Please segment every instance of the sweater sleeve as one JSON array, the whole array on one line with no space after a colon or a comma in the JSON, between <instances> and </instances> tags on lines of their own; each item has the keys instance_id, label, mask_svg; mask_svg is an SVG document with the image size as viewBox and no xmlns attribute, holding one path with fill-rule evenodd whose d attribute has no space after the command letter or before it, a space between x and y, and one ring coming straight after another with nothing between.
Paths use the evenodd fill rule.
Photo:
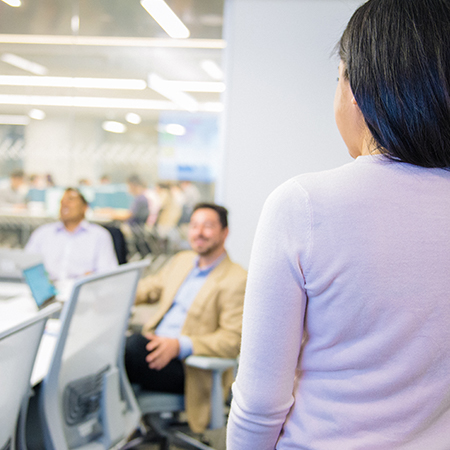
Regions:
<instances>
[{"instance_id":1,"label":"sweater sleeve","mask_svg":"<svg viewBox=\"0 0 450 450\"><path fill-rule=\"evenodd\" d=\"M307 194L293 178L282 185L271 194L266 202L261 215L253 245L244 305L242 341L240 363L237 378L233 386L233 399L227 433L227 450L274 450L288 413L294 401L293 391L301 344L306 303L306 295L304 287L304 274L307 268L311 237L311 214Z\"/></svg>"}]
</instances>

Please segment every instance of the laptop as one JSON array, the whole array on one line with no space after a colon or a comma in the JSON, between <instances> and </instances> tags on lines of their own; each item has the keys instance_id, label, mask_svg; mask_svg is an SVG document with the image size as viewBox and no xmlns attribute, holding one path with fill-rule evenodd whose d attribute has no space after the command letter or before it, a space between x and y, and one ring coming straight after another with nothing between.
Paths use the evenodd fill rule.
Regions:
<instances>
[{"instance_id":1,"label":"laptop","mask_svg":"<svg viewBox=\"0 0 450 450\"><path fill-rule=\"evenodd\" d=\"M43 263L39 263L23 269L23 276L31 291L33 297L39 309L43 308L49 304L55 302L57 292L55 287L50 280Z\"/></svg>"}]
</instances>

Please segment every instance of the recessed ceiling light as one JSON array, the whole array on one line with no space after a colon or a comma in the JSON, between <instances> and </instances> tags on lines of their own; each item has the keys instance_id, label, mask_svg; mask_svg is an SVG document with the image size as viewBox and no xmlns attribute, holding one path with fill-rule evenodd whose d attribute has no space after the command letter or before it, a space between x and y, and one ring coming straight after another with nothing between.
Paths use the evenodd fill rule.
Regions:
<instances>
[{"instance_id":1,"label":"recessed ceiling light","mask_svg":"<svg viewBox=\"0 0 450 450\"><path fill-rule=\"evenodd\" d=\"M39 109L31 109L28 114L30 118L34 119L35 120L41 120L45 119L46 115L45 112Z\"/></svg>"},{"instance_id":2,"label":"recessed ceiling light","mask_svg":"<svg viewBox=\"0 0 450 450\"><path fill-rule=\"evenodd\" d=\"M41 65L27 60L23 58L13 54L9 53L5 53L0 56L0 60L6 63L29 72L33 73L37 75L45 75L49 69Z\"/></svg>"},{"instance_id":3,"label":"recessed ceiling light","mask_svg":"<svg viewBox=\"0 0 450 450\"><path fill-rule=\"evenodd\" d=\"M141 4L142 6L164 30L172 38L184 39L189 37L190 33L188 29L173 11L165 2L164 0L141 0Z\"/></svg>"},{"instance_id":4,"label":"recessed ceiling light","mask_svg":"<svg viewBox=\"0 0 450 450\"><path fill-rule=\"evenodd\" d=\"M79 15L73 15L71 18L71 29L73 33L77 34L79 31L80 23L80 19Z\"/></svg>"},{"instance_id":5,"label":"recessed ceiling light","mask_svg":"<svg viewBox=\"0 0 450 450\"><path fill-rule=\"evenodd\" d=\"M102 128L106 131L116 133L122 133L126 132L127 128L125 124L115 121L104 121L102 124Z\"/></svg>"},{"instance_id":6,"label":"recessed ceiling light","mask_svg":"<svg viewBox=\"0 0 450 450\"><path fill-rule=\"evenodd\" d=\"M172 123L173 124L168 124L163 127L163 131L170 134L178 136L184 136L186 132L186 128L180 124Z\"/></svg>"},{"instance_id":7,"label":"recessed ceiling light","mask_svg":"<svg viewBox=\"0 0 450 450\"><path fill-rule=\"evenodd\" d=\"M134 113L127 113L125 117L126 121L132 124L140 124L142 120L140 116L138 114Z\"/></svg>"}]
</instances>

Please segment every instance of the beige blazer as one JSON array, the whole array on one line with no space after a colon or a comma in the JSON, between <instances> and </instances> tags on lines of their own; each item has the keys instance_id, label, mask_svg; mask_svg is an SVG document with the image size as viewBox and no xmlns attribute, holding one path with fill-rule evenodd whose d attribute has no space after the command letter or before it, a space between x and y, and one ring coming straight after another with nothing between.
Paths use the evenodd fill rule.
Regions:
<instances>
[{"instance_id":1,"label":"beige blazer","mask_svg":"<svg viewBox=\"0 0 450 450\"><path fill-rule=\"evenodd\" d=\"M193 346L193 354L198 355L232 358L238 355L240 347L243 303L247 273L242 267L234 263L227 257L211 272L190 307L181 333L191 338ZM136 303L160 301L160 308L143 328L143 333L153 331L170 308L180 286L193 267L197 254L191 250L177 253L157 274L144 278L139 284L137 292ZM188 421L193 432L203 432L208 425L210 416L210 394L212 379L210 372L185 366L185 402ZM224 373L223 382L227 394L233 380L232 370Z\"/></svg>"}]
</instances>

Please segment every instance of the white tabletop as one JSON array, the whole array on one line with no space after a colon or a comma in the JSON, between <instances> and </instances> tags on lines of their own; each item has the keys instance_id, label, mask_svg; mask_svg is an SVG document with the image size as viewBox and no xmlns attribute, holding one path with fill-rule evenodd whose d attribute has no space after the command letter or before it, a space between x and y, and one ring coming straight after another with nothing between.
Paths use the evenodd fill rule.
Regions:
<instances>
[{"instance_id":1,"label":"white tabletop","mask_svg":"<svg viewBox=\"0 0 450 450\"><path fill-rule=\"evenodd\" d=\"M48 319L45 330L41 340L31 377L31 385L34 386L43 380L49 369L56 344L61 322L57 319Z\"/></svg>"},{"instance_id":2,"label":"white tabletop","mask_svg":"<svg viewBox=\"0 0 450 450\"><path fill-rule=\"evenodd\" d=\"M0 293L2 297L7 296L11 298L4 298L0 299L0 331L3 331L22 322L26 319L30 318L38 312L37 306L33 299L28 285L19 283L9 282L0 282Z\"/></svg>"},{"instance_id":3,"label":"white tabletop","mask_svg":"<svg viewBox=\"0 0 450 450\"><path fill-rule=\"evenodd\" d=\"M32 296L28 285L19 283L9 282L0 282L0 292L2 296L11 295L12 298L4 299L0 299L0 332L19 324L35 315L38 311L37 306ZM38 383L45 377L48 370L56 343L59 330L60 323L58 319L48 319L45 330L41 340L34 367L31 379L32 386Z\"/></svg>"}]
</instances>

